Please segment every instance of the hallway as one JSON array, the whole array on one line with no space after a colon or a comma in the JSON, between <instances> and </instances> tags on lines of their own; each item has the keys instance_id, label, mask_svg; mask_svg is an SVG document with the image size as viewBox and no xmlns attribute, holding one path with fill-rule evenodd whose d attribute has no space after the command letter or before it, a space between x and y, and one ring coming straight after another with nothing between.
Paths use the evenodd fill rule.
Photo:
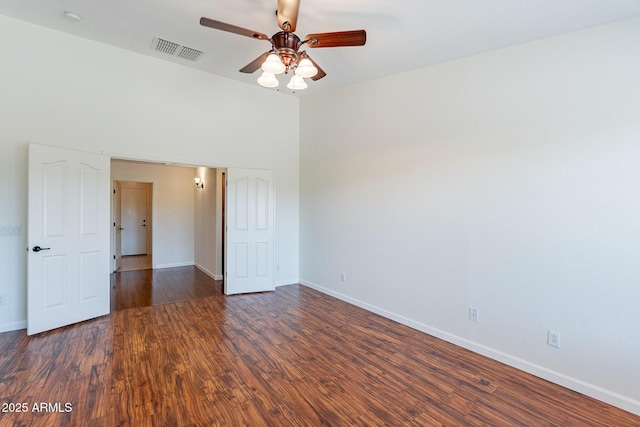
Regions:
<instances>
[{"instance_id":1,"label":"hallway","mask_svg":"<svg viewBox=\"0 0 640 427\"><path fill-rule=\"evenodd\" d=\"M195 267L190 266L154 270L152 269L116 272L111 274L111 312L138 307L146 307L181 301L185 301L223 294L223 280L216 281Z\"/></svg>"}]
</instances>

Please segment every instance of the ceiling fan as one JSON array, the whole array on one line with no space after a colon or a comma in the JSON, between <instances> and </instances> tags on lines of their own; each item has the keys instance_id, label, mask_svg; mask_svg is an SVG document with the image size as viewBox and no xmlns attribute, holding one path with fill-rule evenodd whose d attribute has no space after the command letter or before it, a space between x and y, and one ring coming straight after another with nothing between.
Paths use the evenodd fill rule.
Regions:
<instances>
[{"instance_id":1,"label":"ceiling fan","mask_svg":"<svg viewBox=\"0 0 640 427\"><path fill-rule=\"evenodd\" d=\"M363 46L366 42L366 30L341 31L311 34L302 39L295 34L300 0L278 0L277 16L278 20L278 25L282 31L276 33L270 37L265 34L204 17L200 18L200 25L270 42L273 48L264 53L238 71L245 73L252 73L262 68L263 72L257 82L263 86L268 87L277 87L279 83L275 75L295 71L287 87L295 91L305 89L307 85L303 78L310 78L315 81L325 77L326 73L314 62L304 50L299 50L304 46L311 48L321 48L351 46Z\"/></svg>"}]
</instances>

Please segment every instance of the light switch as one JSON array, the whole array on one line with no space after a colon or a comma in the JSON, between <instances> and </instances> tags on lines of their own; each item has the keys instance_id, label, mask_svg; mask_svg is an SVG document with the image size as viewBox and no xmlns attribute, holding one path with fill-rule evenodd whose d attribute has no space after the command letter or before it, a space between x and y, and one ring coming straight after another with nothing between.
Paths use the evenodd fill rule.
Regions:
<instances>
[{"instance_id":1,"label":"light switch","mask_svg":"<svg viewBox=\"0 0 640 427\"><path fill-rule=\"evenodd\" d=\"M4 225L0 227L0 235L5 236L20 236L22 233L22 228L20 225L16 226L10 226Z\"/></svg>"}]
</instances>

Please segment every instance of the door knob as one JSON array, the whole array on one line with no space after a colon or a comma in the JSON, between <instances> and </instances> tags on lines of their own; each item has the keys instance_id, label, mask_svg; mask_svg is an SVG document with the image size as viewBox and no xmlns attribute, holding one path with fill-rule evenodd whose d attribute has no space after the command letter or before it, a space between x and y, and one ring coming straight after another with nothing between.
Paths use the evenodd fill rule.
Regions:
<instances>
[{"instance_id":1,"label":"door knob","mask_svg":"<svg viewBox=\"0 0 640 427\"><path fill-rule=\"evenodd\" d=\"M43 250L50 250L50 248L46 248L38 246L35 246L32 248L33 252L39 252Z\"/></svg>"}]
</instances>

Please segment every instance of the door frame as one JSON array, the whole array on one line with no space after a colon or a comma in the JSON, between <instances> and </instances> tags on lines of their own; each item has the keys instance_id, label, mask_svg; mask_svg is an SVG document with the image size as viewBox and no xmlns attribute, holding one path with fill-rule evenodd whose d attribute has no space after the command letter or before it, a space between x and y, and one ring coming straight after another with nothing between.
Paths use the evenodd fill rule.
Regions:
<instances>
[{"instance_id":1,"label":"door frame","mask_svg":"<svg viewBox=\"0 0 640 427\"><path fill-rule=\"evenodd\" d=\"M152 268L156 268L153 262L153 255L154 251L153 244L155 240L155 231L154 220L156 212L155 199L156 188L156 183L153 181L116 180L111 177L111 219L110 223L111 227L111 273L116 272L118 267L117 262L117 255L116 251L117 239L121 238L121 232L119 237L116 228L116 210L117 208L116 197L122 196L116 193L118 187L121 191L124 188L141 188L137 184L145 184L147 191L147 211L148 215L146 236L147 242L147 255L151 256L152 264ZM114 157L110 157L110 160L114 160Z\"/></svg>"},{"instance_id":2,"label":"door frame","mask_svg":"<svg viewBox=\"0 0 640 427\"><path fill-rule=\"evenodd\" d=\"M216 169L220 172L224 172L225 181L218 184L217 191L222 191L220 185L226 187L226 182L228 179L228 168L241 169L256 169L222 165L217 165L188 161L172 160L168 161L162 158L151 158L147 156L138 156L120 153L102 153L107 156L112 160L119 160L146 163L163 164L167 166L184 166L196 168L200 167ZM276 267L275 267L278 249L276 244L277 238L277 177L274 170L270 169L273 173L273 257L271 261L271 266L273 273L273 290L277 287ZM225 229L223 242L218 259L222 266L221 257L224 252L226 265L229 253L228 252L228 237L226 227L227 218L225 218L225 222L220 225ZM152 214L154 218L158 217L157 212L156 197L153 197L152 208ZM225 208L225 217L227 217L228 201L228 192L225 187L225 198L224 202ZM224 274L221 274L226 285L227 268L223 265ZM157 193L156 183L153 181L153 194ZM220 215L221 206L216 208L216 215ZM114 246L112 243L111 254L114 250ZM153 264L151 268L155 269L157 265ZM153 242L157 241L154 234ZM151 248L154 253L156 248ZM218 276L218 270L214 273Z\"/></svg>"},{"instance_id":3,"label":"door frame","mask_svg":"<svg viewBox=\"0 0 640 427\"><path fill-rule=\"evenodd\" d=\"M129 154L104 152L105 156L109 157L110 161L124 161L144 163L149 163L168 166L183 166L196 168L201 167L218 170L217 177L220 178L223 173L226 178L227 166L216 165L200 163L196 164L186 161L182 162L178 161L168 161L164 159L134 156ZM212 277L216 280L220 280L224 278L224 266L222 254L227 252L226 242L219 238L214 243L217 254L215 277ZM115 256L115 228L113 225L114 220L115 204L114 198L111 198L111 246L109 255L111 262L111 273L115 272L116 267ZM129 182L144 182L152 184L151 215L154 218L158 218L158 214L156 197L157 191L156 182L151 180L141 181L130 180ZM220 204L216 203L216 218L217 236L222 236L222 232L225 227L225 223L221 220L222 216L221 210L223 205L226 205L226 200L222 200ZM217 179L216 197L220 197L223 191L226 191L225 184L221 179ZM150 247L151 253L156 252L154 245L157 240L156 231L157 227L152 227L151 239L152 243ZM116 180L111 177L111 196L113 196L113 191ZM156 265L152 258L152 269L156 269ZM276 190L274 186L274 199Z\"/></svg>"},{"instance_id":4,"label":"door frame","mask_svg":"<svg viewBox=\"0 0 640 427\"><path fill-rule=\"evenodd\" d=\"M128 190L143 190L145 193L145 218L144 243L146 250L146 255L152 255L152 242L153 220L153 216L152 212L153 206L153 183L149 182L129 181L117 181L120 185L121 191ZM122 215L122 210L123 206L121 200L121 217Z\"/></svg>"}]
</instances>

